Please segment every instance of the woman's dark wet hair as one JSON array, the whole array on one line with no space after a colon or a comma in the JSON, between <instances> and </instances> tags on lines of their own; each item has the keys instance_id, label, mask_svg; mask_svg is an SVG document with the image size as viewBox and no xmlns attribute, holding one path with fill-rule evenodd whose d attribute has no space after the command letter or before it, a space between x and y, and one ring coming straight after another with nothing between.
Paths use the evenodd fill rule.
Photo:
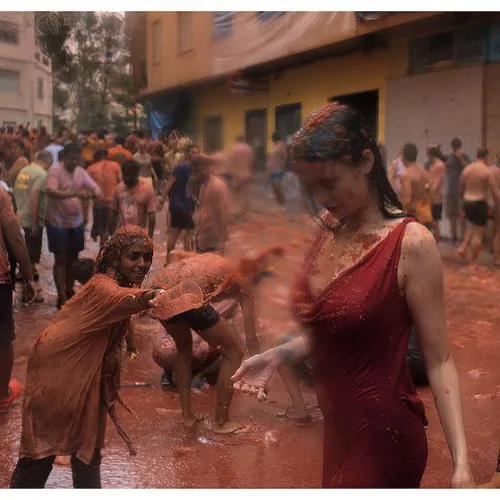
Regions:
<instances>
[{"instance_id":1,"label":"woman's dark wet hair","mask_svg":"<svg viewBox=\"0 0 500 500\"><path fill-rule=\"evenodd\" d=\"M348 106L335 103L330 103L313 111L306 119L301 128L294 136L292 151L293 161L303 160L309 162L342 161L355 166L361 162L364 150L370 150L374 157L374 163L372 169L368 175L369 180L376 193L378 206L383 216L387 218L399 218L404 216L403 207L388 179L384 162L379 146L369 126L362 116ZM321 211L306 188L306 200L314 217L323 224L324 219L321 215Z\"/></svg>"},{"instance_id":2,"label":"woman's dark wet hair","mask_svg":"<svg viewBox=\"0 0 500 500\"><path fill-rule=\"evenodd\" d=\"M148 245L153 253L153 243L144 230L136 226L127 225L120 228L109 238L100 250L96 260L95 271L96 274L108 274L111 270L118 279L119 276L119 269L122 255L128 251L136 242L143 241Z\"/></svg>"}]
</instances>

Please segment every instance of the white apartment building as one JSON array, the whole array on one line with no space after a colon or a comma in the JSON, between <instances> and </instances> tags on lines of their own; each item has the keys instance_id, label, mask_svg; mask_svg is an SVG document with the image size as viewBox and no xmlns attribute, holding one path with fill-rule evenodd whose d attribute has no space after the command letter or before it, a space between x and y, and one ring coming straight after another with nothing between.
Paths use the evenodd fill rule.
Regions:
<instances>
[{"instance_id":1,"label":"white apartment building","mask_svg":"<svg viewBox=\"0 0 500 500\"><path fill-rule=\"evenodd\" d=\"M52 132L53 103L52 94L52 72L50 58L42 54L35 42L34 12L8 12L0 11L0 126L27 124L34 126L42 125L46 126L48 131Z\"/></svg>"}]
</instances>

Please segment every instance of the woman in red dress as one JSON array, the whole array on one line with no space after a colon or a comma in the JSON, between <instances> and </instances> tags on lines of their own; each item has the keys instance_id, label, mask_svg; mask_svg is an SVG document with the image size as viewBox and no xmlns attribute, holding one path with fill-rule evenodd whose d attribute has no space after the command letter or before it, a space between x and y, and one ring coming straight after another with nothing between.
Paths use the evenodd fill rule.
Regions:
<instances>
[{"instance_id":1,"label":"woman in red dress","mask_svg":"<svg viewBox=\"0 0 500 500\"><path fill-rule=\"evenodd\" d=\"M377 143L363 119L348 107L331 103L310 114L294 138L293 153L295 168L321 227L298 280L293 299L294 309L309 335L246 360L233 377L235 388L265 397L265 386L278 366L310 357L313 365L316 391L324 417L323 487L366 488L415 488L420 486L427 460L426 421L423 405L417 396L405 359L411 327L416 326L438 412L453 460L452 487L470 487L474 485L470 470L463 422L459 382L446 331L442 266L436 243L429 231L412 219L406 218L399 201L388 180Z\"/></svg>"}]
</instances>

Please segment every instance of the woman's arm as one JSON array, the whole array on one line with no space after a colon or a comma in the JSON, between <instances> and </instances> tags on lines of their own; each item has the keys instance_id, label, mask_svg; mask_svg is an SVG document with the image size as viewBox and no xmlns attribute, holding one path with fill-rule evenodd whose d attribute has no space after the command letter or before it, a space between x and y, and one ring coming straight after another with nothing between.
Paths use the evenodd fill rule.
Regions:
<instances>
[{"instance_id":1,"label":"woman's arm","mask_svg":"<svg viewBox=\"0 0 500 500\"><path fill-rule=\"evenodd\" d=\"M308 358L310 354L309 346L305 337L299 337L292 341L251 357L243 362L232 378L235 389L246 393L255 394L260 401L266 399L266 389L267 385L277 370L282 366L286 364L296 364Z\"/></svg>"},{"instance_id":2,"label":"woman's arm","mask_svg":"<svg viewBox=\"0 0 500 500\"><path fill-rule=\"evenodd\" d=\"M442 263L436 243L431 233L418 223L409 223L403 241L398 275L419 338L431 388L444 433L452 456L454 468L452 486L470 487L474 485L470 472L468 454L463 421L461 393L457 370L451 353L446 324Z\"/></svg>"}]
</instances>

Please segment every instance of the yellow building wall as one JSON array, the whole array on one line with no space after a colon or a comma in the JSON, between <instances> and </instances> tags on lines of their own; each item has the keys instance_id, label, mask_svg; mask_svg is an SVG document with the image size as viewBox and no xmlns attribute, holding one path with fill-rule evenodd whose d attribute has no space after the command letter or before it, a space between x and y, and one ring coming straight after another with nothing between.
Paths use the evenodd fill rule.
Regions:
<instances>
[{"instance_id":1,"label":"yellow building wall","mask_svg":"<svg viewBox=\"0 0 500 500\"><path fill-rule=\"evenodd\" d=\"M232 95L224 84L196 89L196 100L197 137L203 148L203 123L205 118L218 115L222 116L222 140L224 150L232 145L238 135L245 135L245 112L254 109L268 108L267 130L268 138L268 151L271 146L271 136L275 126L275 107L284 104L302 103L302 120L314 109L326 103L329 97L373 90L379 90L378 141L385 142L386 79L404 76L407 70L408 51L406 41L394 42L387 48L378 50L368 54L362 52L319 60L309 64L282 71L279 75L271 77L268 91L256 93L252 95Z\"/></svg>"}]
</instances>

